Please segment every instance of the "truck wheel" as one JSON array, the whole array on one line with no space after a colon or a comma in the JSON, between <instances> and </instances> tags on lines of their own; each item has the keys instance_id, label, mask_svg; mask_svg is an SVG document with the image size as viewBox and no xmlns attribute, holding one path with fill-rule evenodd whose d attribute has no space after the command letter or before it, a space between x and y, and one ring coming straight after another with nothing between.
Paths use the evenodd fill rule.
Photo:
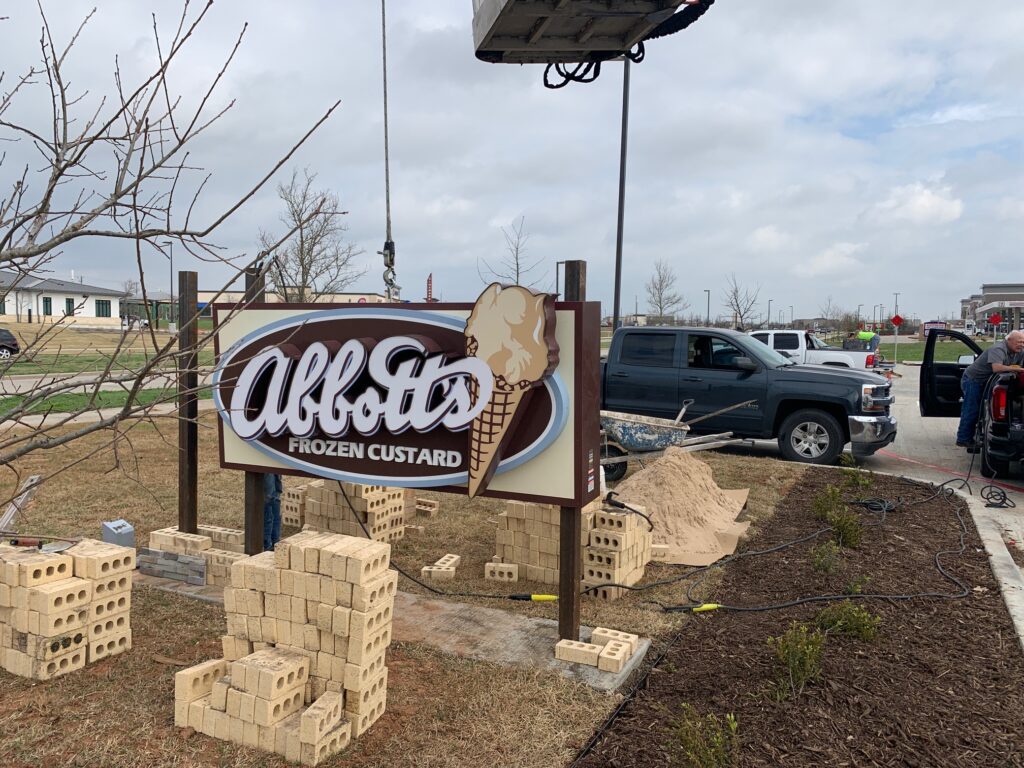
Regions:
<instances>
[{"instance_id":1,"label":"truck wheel","mask_svg":"<svg viewBox=\"0 0 1024 768\"><path fill-rule=\"evenodd\" d=\"M778 441L781 452L787 460L816 464L833 464L843 449L844 443L843 434L836 419L826 412L814 409L803 409L792 414L784 420L781 426Z\"/></svg>"},{"instance_id":2,"label":"truck wheel","mask_svg":"<svg viewBox=\"0 0 1024 768\"><path fill-rule=\"evenodd\" d=\"M616 482L622 479L626 474L628 467L628 462L619 462L614 464L604 465L605 482ZM609 458L625 456L626 454L623 450L614 445L608 445L602 450L603 458Z\"/></svg>"},{"instance_id":3,"label":"truck wheel","mask_svg":"<svg viewBox=\"0 0 1024 768\"><path fill-rule=\"evenodd\" d=\"M983 441L982 445L981 460L981 473L983 477L990 478L999 478L1008 476L1009 472L1009 461L995 458L988 453L987 441Z\"/></svg>"}]
</instances>

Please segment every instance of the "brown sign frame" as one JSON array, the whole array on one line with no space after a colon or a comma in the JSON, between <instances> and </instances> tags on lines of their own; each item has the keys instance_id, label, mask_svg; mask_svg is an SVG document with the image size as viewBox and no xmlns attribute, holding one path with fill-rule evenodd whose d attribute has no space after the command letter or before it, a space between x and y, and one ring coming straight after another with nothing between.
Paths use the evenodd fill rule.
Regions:
<instances>
[{"instance_id":1,"label":"brown sign frame","mask_svg":"<svg viewBox=\"0 0 1024 768\"><path fill-rule=\"evenodd\" d=\"M600 436L599 412L600 406L600 304L596 302L554 302L555 313L570 312L575 328L573 335L575 365L573 370L570 406L572 410L573 472L572 494L563 496L540 493L486 489L479 496L501 499L514 499L537 503L581 508L599 495ZM250 303L241 309L235 304L214 304L212 308L215 328L214 349L219 364L222 354L220 328L223 321L243 313L269 310L302 312L343 309L347 311L373 313L390 310L469 313L475 305L467 303L353 304L276 303ZM223 468L255 472L269 472L314 478L322 476L285 465L278 465L269 460L264 464L229 461L226 455L224 418L218 418L218 442L220 463ZM431 486L422 490L467 494L466 486ZM543 461L545 456L543 452L528 462Z\"/></svg>"}]
</instances>

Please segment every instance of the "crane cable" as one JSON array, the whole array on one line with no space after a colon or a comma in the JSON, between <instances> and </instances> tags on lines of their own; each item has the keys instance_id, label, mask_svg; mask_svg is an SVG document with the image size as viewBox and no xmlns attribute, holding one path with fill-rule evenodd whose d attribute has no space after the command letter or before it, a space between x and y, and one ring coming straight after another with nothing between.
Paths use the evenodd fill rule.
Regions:
<instances>
[{"instance_id":1,"label":"crane cable","mask_svg":"<svg viewBox=\"0 0 1024 768\"><path fill-rule=\"evenodd\" d=\"M384 113L384 144L385 178L386 230L386 236L383 250L377 253L383 256L385 269L383 274L386 298L388 302L394 301L400 288L396 283L395 260L395 246L392 236L390 193L389 131L387 64L386 22L386 0L381 0L382 38L383 103Z\"/></svg>"}]
</instances>

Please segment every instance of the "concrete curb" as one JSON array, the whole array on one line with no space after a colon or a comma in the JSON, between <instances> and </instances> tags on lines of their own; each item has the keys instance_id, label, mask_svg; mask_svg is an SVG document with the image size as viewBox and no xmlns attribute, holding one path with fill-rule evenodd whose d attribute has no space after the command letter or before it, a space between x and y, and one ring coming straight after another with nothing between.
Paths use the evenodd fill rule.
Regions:
<instances>
[{"instance_id":1,"label":"concrete curb","mask_svg":"<svg viewBox=\"0 0 1024 768\"><path fill-rule=\"evenodd\" d=\"M966 500L973 520L987 554L993 574L998 581L1004 602L1013 622L1018 639L1024 651L1024 577L1010 554L1003 537L1003 525L996 514L998 510L988 508L979 499L957 492L960 497Z\"/></svg>"}]
</instances>

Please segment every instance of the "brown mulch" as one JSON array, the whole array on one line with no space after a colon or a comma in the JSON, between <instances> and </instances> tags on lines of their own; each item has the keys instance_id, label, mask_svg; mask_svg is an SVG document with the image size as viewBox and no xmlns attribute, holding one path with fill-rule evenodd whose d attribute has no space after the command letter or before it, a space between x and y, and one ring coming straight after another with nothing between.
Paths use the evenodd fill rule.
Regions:
<instances>
[{"instance_id":1,"label":"brown mulch","mask_svg":"<svg viewBox=\"0 0 1024 768\"><path fill-rule=\"evenodd\" d=\"M673 731L685 702L701 716L734 714L739 720L739 749L732 766L788 766L983 767L1024 766L1024 656L966 507L961 501L936 498L889 513L884 525L867 527L859 549L844 551L842 568L831 576L812 569L809 553L814 541L763 556L743 558L725 567L715 588L697 599L752 607L813 595L842 593L860 582L865 593L959 592L958 587L938 574L933 558L939 550L955 550L942 564L970 587L970 595L961 600L863 601L858 603L882 617L878 636L872 643L830 634L826 640L822 679L796 696L778 702L771 688L777 666L767 638L781 635L793 621L812 622L823 604L752 613L720 611L695 615L640 691L581 765L622 768L687 765ZM874 496L920 500L932 494L931 488L888 477L875 477L873 487L861 492L845 486L842 473L822 470L807 473L744 549L756 550L804 536L821 527L810 508L813 497L829 482L843 486L843 497ZM968 532L964 554L958 555L960 527L953 507L960 507Z\"/></svg>"}]
</instances>

